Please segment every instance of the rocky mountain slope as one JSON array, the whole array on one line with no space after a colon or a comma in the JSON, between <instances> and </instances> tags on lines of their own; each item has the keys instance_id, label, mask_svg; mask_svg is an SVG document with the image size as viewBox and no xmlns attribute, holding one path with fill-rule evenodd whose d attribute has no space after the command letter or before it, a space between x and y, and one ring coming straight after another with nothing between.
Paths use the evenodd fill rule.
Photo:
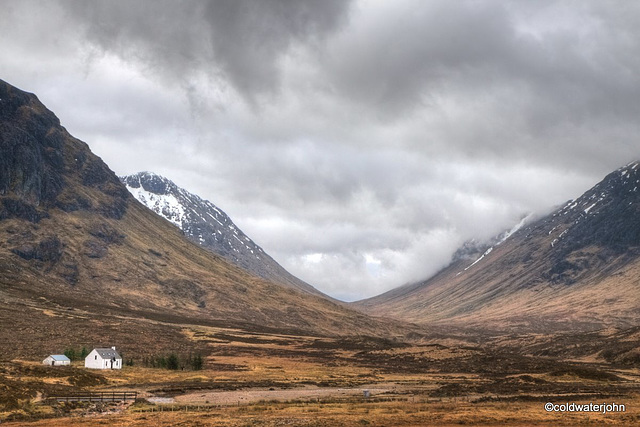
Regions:
<instances>
[{"instance_id":1,"label":"rocky mountain slope","mask_svg":"<svg viewBox=\"0 0 640 427\"><path fill-rule=\"evenodd\" d=\"M388 315L400 319L423 323L484 328L538 330L576 328L588 330L605 326L635 326L640 324L640 162L633 162L608 175L604 180L582 195L549 215L515 230L505 239L496 239L488 245L470 245L457 253L450 265L428 280L398 288L379 296L356 303L364 312Z\"/></svg>"},{"instance_id":2,"label":"rocky mountain slope","mask_svg":"<svg viewBox=\"0 0 640 427\"><path fill-rule=\"evenodd\" d=\"M313 294L326 296L310 285L290 274L260 247L241 231L223 211L210 202L177 186L171 181L161 176L148 172L142 172L120 178L132 195L139 201L157 214L179 227L187 238L207 249L222 256L234 264L264 279Z\"/></svg>"},{"instance_id":3,"label":"rocky mountain slope","mask_svg":"<svg viewBox=\"0 0 640 427\"><path fill-rule=\"evenodd\" d=\"M161 339L160 325L193 323L321 334L394 334L401 330L321 297L263 280L250 274L187 240L178 229L136 201L113 172L81 141L71 136L60 124L55 115L44 107L36 97L0 80L0 321L2 332L0 336L7 348L19 354L26 343L69 342L82 331L105 344L116 341L152 345Z\"/></svg>"}]
</instances>

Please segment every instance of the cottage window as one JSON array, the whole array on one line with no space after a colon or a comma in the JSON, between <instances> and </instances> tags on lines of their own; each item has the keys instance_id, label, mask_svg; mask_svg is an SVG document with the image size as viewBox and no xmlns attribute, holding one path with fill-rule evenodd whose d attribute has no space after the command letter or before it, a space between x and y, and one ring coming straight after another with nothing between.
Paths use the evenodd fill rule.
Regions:
<instances>
[{"instance_id":1,"label":"cottage window","mask_svg":"<svg viewBox=\"0 0 640 427\"><path fill-rule=\"evenodd\" d=\"M97 360L97 355L95 355L94 358L94 360Z\"/></svg>"}]
</instances>

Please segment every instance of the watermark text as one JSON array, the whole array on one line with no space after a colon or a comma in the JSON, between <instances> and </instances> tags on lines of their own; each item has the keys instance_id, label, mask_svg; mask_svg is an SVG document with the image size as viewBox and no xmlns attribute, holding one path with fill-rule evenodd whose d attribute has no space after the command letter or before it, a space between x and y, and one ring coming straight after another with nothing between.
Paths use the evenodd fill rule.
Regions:
<instances>
[{"instance_id":1,"label":"watermark text","mask_svg":"<svg viewBox=\"0 0 640 427\"><path fill-rule=\"evenodd\" d=\"M549 402L545 404L545 410L548 412L597 412L603 414L617 412L626 412L626 407L624 404L610 403L565 403L557 404Z\"/></svg>"}]
</instances>

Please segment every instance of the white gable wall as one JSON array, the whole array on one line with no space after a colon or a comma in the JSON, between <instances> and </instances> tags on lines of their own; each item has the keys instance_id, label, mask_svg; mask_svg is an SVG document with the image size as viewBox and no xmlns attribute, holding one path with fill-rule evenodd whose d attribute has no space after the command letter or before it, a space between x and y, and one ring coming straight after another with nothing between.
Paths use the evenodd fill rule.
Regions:
<instances>
[{"instance_id":1,"label":"white gable wall","mask_svg":"<svg viewBox=\"0 0 640 427\"><path fill-rule=\"evenodd\" d=\"M115 362L110 359L106 359L102 358L100 354L94 349L89 353L85 359L85 367L93 369L122 369L122 358L116 358Z\"/></svg>"},{"instance_id":2,"label":"white gable wall","mask_svg":"<svg viewBox=\"0 0 640 427\"><path fill-rule=\"evenodd\" d=\"M85 359L85 367L93 369L104 369L104 362L102 358L95 349L89 353Z\"/></svg>"}]
</instances>

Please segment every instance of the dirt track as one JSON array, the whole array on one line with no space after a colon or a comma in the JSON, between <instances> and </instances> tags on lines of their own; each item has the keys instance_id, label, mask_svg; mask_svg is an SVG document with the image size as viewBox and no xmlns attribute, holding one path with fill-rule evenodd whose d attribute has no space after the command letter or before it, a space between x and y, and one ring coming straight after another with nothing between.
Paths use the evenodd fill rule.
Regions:
<instances>
[{"instance_id":1,"label":"dirt track","mask_svg":"<svg viewBox=\"0 0 640 427\"><path fill-rule=\"evenodd\" d=\"M232 405L252 403L264 400L265 401L310 400L321 398L335 397L336 398L358 396L364 397L364 390L369 390L371 398L387 392L395 391L396 384L378 384L373 388L364 387L350 388L334 388L328 387L322 388L310 386L309 387L289 389L277 389L273 390L269 389L254 389L230 391L218 391L190 393L177 396L173 399L178 403L189 404L206 403L218 405Z\"/></svg>"}]
</instances>

